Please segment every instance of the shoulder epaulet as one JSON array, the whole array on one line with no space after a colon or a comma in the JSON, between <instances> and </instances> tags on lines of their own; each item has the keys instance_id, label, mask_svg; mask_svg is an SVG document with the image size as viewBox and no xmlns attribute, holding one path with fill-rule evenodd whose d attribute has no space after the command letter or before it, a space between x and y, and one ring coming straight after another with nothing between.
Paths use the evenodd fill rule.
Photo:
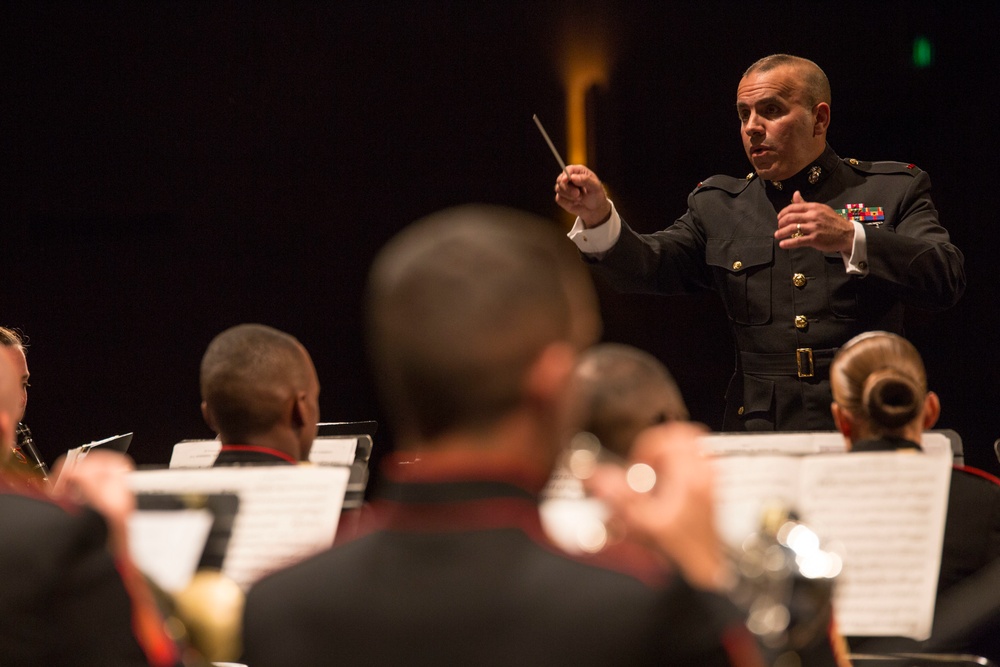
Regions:
<instances>
[{"instance_id":1,"label":"shoulder epaulet","mask_svg":"<svg viewBox=\"0 0 1000 667\"><path fill-rule=\"evenodd\" d=\"M752 172L745 178L736 178L724 175L716 175L698 183L694 193L697 193L705 190L714 189L722 190L732 195L736 195L742 192L756 177L756 173Z\"/></svg>"},{"instance_id":2,"label":"shoulder epaulet","mask_svg":"<svg viewBox=\"0 0 1000 667\"><path fill-rule=\"evenodd\" d=\"M875 161L877 162L859 160L852 158L844 159L844 163L857 171L866 173L883 174L907 173L915 176L922 171L915 164L890 161Z\"/></svg>"}]
</instances>

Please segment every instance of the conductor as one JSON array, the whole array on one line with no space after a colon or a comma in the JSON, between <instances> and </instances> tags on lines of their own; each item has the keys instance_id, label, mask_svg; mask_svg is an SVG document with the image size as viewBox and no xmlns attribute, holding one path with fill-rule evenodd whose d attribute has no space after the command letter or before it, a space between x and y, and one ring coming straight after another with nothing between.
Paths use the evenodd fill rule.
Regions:
<instances>
[{"instance_id":1,"label":"conductor","mask_svg":"<svg viewBox=\"0 0 1000 667\"><path fill-rule=\"evenodd\" d=\"M665 230L639 235L623 221L595 173L583 165L571 165L557 177L555 202L578 218L570 234L588 262L618 290L667 294L714 290L722 297L737 350L736 369L727 392L723 426L726 431L831 430L829 365L839 346L862 331L879 330L902 333L905 306L941 311L954 305L965 289L963 256L938 221L927 174L912 164L841 159L825 140L832 116L829 79L814 62L781 53L763 58L747 68L738 86L736 102L743 148L754 169L744 178L716 175L701 182L688 197L688 210Z\"/></svg>"}]
</instances>

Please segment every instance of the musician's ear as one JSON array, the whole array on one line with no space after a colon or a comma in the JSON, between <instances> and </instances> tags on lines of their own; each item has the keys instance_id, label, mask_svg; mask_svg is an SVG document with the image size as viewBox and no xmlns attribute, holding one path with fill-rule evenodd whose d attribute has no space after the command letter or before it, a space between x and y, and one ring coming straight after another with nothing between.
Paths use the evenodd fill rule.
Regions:
<instances>
[{"instance_id":1,"label":"musician's ear","mask_svg":"<svg viewBox=\"0 0 1000 667\"><path fill-rule=\"evenodd\" d=\"M831 410L834 421L838 431L844 436L848 443L849 448L851 438L854 431L854 419L852 414L835 402L831 402Z\"/></svg>"},{"instance_id":2,"label":"musician's ear","mask_svg":"<svg viewBox=\"0 0 1000 667\"><path fill-rule=\"evenodd\" d=\"M923 429L926 430L931 429L936 424L940 414L940 400L936 394L932 391L927 394L924 402Z\"/></svg>"},{"instance_id":3,"label":"musician's ear","mask_svg":"<svg viewBox=\"0 0 1000 667\"><path fill-rule=\"evenodd\" d=\"M201 411L205 422L214 433L218 434L219 432L214 416L208 406L207 402L203 401L201 404Z\"/></svg>"}]
</instances>

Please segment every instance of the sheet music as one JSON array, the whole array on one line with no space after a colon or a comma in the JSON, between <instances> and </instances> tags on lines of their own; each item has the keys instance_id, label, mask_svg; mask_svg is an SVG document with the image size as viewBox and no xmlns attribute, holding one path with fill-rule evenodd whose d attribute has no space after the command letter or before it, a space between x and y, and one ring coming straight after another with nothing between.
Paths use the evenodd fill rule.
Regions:
<instances>
[{"instance_id":1,"label":"sheet music","mask_svg":"<svg viewBox=\"0 0 1000 667\"><path fill-rule=\"evenodd\" d=\"M560 465L554 469L546 486L541 493L541 498L548 500L560 499L565 500L580 500L587 497L583 484L580 479L575 476L565 467Z\"/></svg>"},{"instance_id":2,"label":"sheet music","mask_svg":"<svg viewBox=\"0 0 1000 667\"><path fill-rule=\"evenodd\" d=\"M138 471L130 474L130 485L135 492L171 492L236 493L241 500L222 571L245 589L262 576L332 545L347 487L349 469L345 467L264 466L194 470L166 470Z\"/></svg>"},{"instance_id":3,"label":"sheet music","mask_svg":"<svg viewBox=\"0 0 1000 667\"><path fill-rule=\"evenodd\" d=\"M722 456L715 458L717 519L722 538L735 549L759 526L760 512L767 499L788 499L801 517L827 542L843 545L845 565L838 583L834 606L840 631L846 635L870 636L895 635L924 639L930 634L941 553L951 469L951 455L888 452L802 456Z\"/></svg>"},{"instance_id":4,"label":"sheet music","mask_svg":"<svg viewBox=\"0 0 1000 667\"><path fill-rule=\"evenodd\" d=\"M370 436L323 436L315 439L310 452L309 461L318 465L349 465L354 464L360 437L370 441ZM217 440L186 440L174 445L169 465L170 469L183 468L206 468L212 466L221 449L221 442Z\"/></svg>"},{"instance_id":5,"label":"sheet music","mask_svg":"<svg viewBox=\"0 0 1000 667\"><path fill-rule=\"evenodd\" d=\"M137 567L165 591L172 593L182 590L190 581L196 570L214 519L212 512L206 509L190 509L186 510L147 510L133 512L128 521L129 551Z\"/></svg>"},{"instance_id":6,"label":"sheet music","mask_svg":"<svg viewBox=\"0 0 1000 667\"><path fill-rule=\"evenodd\" d=\"M310 451L309 461L319 465L350 465L354 463L358 444L358 436L325 436L315 438Z\"/></svg>"},{"instance_id":7,"label":"sheet music","mask_svg":"<svg viewBox=\"0 0 1000 667\"><path fill-rule=\"evenodd\" d=\"M930 635L937 585L950 480L950 456L911 454L891 452L811 457L802 468L801 484L808 492L800 496L800 510L817 532L844 544L845 565L835 593L835 607L841 632L846 635L899 635L925 640Z\"/></svg>"},{"instance_id":8,"label":"sheet music","mask_svg":"<svg viewBox=\"0 0 1000 667\"><path fill-rule=\"evenodd\" d=\"M725 543L732 548L739 549L747 536L759 529L763 509L768 505L775 502L786 505L795 505L799 494L799 474L802 458L793 456L748 455L744 456L721 456L713 459L716 475L716 515L717 527Z\"/></svg>"},{"instance_id":9,"label":"sheet music","mask_svg":"<svg viewBox=\"0 0 1000 667\"><path fill-rule=\"evenodd\" d=\"M843 435L836 431L823 432L775 433L713 433L701 437L700 442L705 449L713 454L803 455L827 453L838 453L846 451L846 444ZM947 436L939 432L926 432L922 434L921 446L926 453L952 452L951 443Z\"/></svg>"},{"instance_id":10,"label":"sheet music","mask_svg":"<svg viewBox=\"0 0 1000 667\"><path fill-rule=\"evenodd\" d=\"M183 468L207 468L212 466L221 449L222 445L219 440L190 440L180 442L174 445L169 465L170 469Z\"/></svg>"},{"instance_id":11,"label":"sheet music","mask_svg":"<svg viewBox=\"0 0 1000 667\"><path fill-rule=\"evenodd\" d=\"M749 454L800 455L833 452L842 452L847 449L843 435L836 431L826 432L776 433L715 433L703 436L700 440L703 446L713 454Z\"/></svg>"},{"instance_id":12,"label":"sheet music","mask_svg":"<svg viewBox=\"0 0 1000 667\"><path fill-rule=\"evenodd\" d=\"M581 481L563 466L557 466L553 472L547 485L541 494L539 513L543 529L550 539L567 552L577 554L595 550L606 540L607 534L604 523L611 512L601 500L587 496Z\"/></svg>"}]
</instances>

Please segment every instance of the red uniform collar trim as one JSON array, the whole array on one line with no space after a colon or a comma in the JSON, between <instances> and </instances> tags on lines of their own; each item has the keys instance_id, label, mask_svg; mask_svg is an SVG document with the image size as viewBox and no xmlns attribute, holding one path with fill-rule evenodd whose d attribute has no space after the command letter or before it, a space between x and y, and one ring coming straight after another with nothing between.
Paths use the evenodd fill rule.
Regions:
<instances>
[{"instance_id":1,"label":"red uniform collar trim","mask_svg":"<svg viewBox=\"0 0 1000 667\"><path fill-rule=\"evenodd\" d=\"M285 452L276 449L263 446L251 445L237 445L231 444L229 445L223 445L220 452L233 451L244 451L253 452L271 455L282 459L290 463L295 464L299 462Z\"/></svg>"},{"instance_id":2,"label":"red uniform collar trim","mask_svg":"<svg viewBox=\"0 0 1000 667\"><path fill-rule=\"evenodd\" d=\"M954 465L953 468L957 470L977 476L987 480L995 484L1000 485L1000 479L992 474L981 469L970 466L964 466Z\"/></svg>"}]
</instances>

